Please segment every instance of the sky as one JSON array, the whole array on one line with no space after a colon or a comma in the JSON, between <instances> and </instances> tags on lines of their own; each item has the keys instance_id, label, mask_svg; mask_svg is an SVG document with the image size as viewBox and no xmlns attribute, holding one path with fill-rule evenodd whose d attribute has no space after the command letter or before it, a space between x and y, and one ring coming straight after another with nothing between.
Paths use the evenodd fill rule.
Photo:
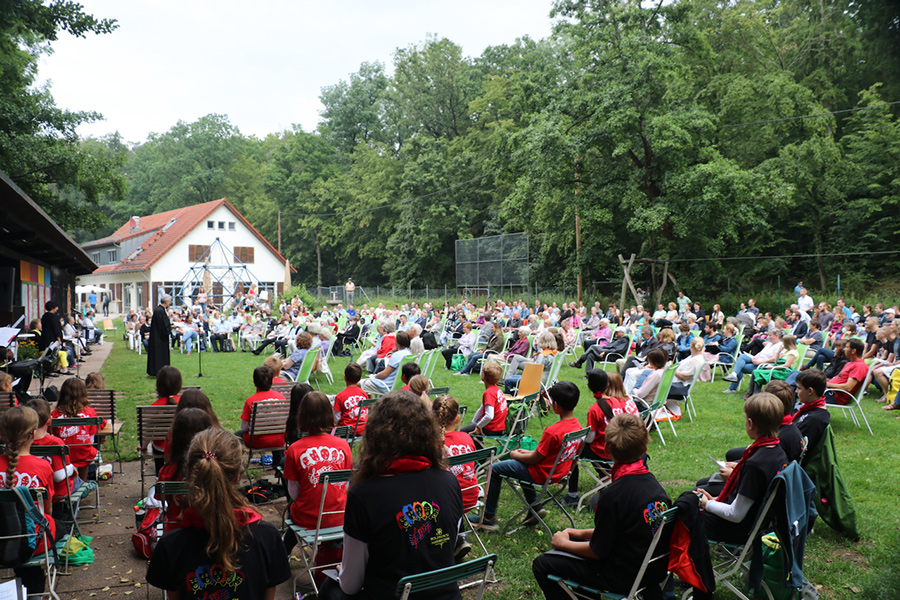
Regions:
<instances>
[{"instance_id":1,"label":"sky","mask_svg":"<svg viewBox=\"0 0 900 600\"><path fill-rule=\"evenodd\" d=\"M128 143L144 142L150 132L165 133L179 120L191 122L211 113L225 114L243 134L261 137L300 125L308 132L316 128L322 106L318 99L321 88L347 78L364 62L382 61L390 71L394 50L423 42L429 34L445 37L462 46L464 56L476 57L488 46L508 44L525 35L538 39L549 36L551 0L344 0L325 2L274 0L242 1L228 0L81 0L86 12L96 17L118 19L119 27L113 33L77 38L64 33L52 45L53 53L41 59L39 80L49 83L58 108L101 112L106 120L81 126L78 131L84 138L118 131Z\"/></svg>"}]
</instances>

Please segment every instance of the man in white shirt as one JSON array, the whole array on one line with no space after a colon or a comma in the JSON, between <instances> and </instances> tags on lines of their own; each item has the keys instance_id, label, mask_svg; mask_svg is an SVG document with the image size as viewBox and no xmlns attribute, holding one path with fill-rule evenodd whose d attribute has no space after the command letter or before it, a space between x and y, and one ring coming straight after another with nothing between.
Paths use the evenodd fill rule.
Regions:
<instances>
[{"instance_id":1,"label":"man in white shirt","mask_svg":"<svg viewBox=\"0 0 900 600\"><path fill-rule=\"evenodd\" d=\"M797 299L797 305L800 311L807 317L803 320L806 320L809 318L808 312L815 306L813 299L808 294L806 288L801 288L799 297Z\"/></svg>"}]
</instances>

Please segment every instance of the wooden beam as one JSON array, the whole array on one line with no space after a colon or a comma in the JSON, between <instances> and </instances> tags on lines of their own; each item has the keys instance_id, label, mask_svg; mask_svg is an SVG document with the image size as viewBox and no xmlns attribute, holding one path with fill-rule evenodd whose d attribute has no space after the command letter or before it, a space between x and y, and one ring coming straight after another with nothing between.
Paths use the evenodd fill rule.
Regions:
<instances>
[{"instance_id":1,"label":"wooden beam","mask_svg":"<svg viewBox=\"0 0 900 600\"><path fill-rule=\"evenodd\" d=\"M657 291L656 296L656 300L655 304L658 305L662 302L662 297L667 284L669 274L668 272L669 262L668 258L664 263L664 270L662 278L662 283L661 287Z\"/></svg>"},{"instance_id":2,"label":"wooden beam","mask_svg":"<svg viewBox=\"0 0 900 600\"><path fill-rule=\"evenodd\" d=\"M630 270L635 260L635 256L633 253L627 263L621 254L618 257L623 267L624 273L624 278L622 296L621 295L623 307L624 305L624 297L625 295L624 286L626 283L632 293L636 303L636 305L641 305L642 303L630 276Z\"/></svg>"}]
</instances>

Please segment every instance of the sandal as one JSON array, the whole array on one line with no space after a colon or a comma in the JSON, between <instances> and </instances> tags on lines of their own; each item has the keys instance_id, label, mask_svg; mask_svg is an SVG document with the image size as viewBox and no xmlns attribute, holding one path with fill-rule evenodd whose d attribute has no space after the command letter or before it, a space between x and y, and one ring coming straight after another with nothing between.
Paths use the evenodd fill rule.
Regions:
<instances>
[{"instance_id":1,"label":"sandal","mask_svg":"<svg viewBox=\"0 0 900 600\"><path fill-rule=\"evenodd\" d=\"M900 405L893 403L888 405L882 406L882 409L888 411L900 410Z\"/></svg>"}]
</instances>

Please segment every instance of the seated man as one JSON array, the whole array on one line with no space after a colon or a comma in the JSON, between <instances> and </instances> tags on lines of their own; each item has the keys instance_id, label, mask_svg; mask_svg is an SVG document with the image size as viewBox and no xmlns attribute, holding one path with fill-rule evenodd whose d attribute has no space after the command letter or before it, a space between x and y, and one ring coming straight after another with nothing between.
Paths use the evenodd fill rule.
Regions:
<instances>
[{"instance_id":1,"label":"seated man","mask_svg":"<svg viewBox=\"0 0 900 600\"><path fill-rule=\"evenodd\" d=\"M557 583L549 580L548 575L554 575L592 587L620 594L627 594L640 568L655 531L656 520L671 505L671 501L655 477L650 473L642 460L647 448L649 437L645 426L637 414L616 414L605 430L605 447L615 462L611 484L600 492L592 529L567 529L556 533L551 540L553 551L537 557L532 566L534 575L546 599L568 599L568 595ZM662 597L658 583L666 576L666 562L661 560L653 562L644 575L643 583L647 586L642 595L646 599ZM663 541L656 547L660 555L668 550L668 541Z\"/></svg>"},{"instance_id":2,"label":"seated man","mask_svg":"<svg viewBox=\"0 0 900 600\"><path fill-rule=\"evenodd\" d=\"M384 394L391 390L398 375L400 370L400 365L404 357L410 354L409 346L410 342L410 338L406 331L397 332L394 338L396 345L396 349L385 359L385 367L376 374L371 375L362 382L361 388L368 393L379 394Z\"/></svg>"},{"instance_id":3,"label":"seated man","mask_svg":"<svg viewBox=\"0 0 900 600\"><path fill-rule=\"evenodd\" d=\"M830 390L824 394L827 403L833 403L844 405L851 403L862 385L868 373L868 365L863 361L864 343L856 337L847 341L844 352L849 360L838 375L827 381L827 387L841 391L836 393Z\"/></svg>"},{"instance_id":4,"label":"seated man","mask_svg":"<svg viewBox=\"0 0 900 600\"><path fill-rule=\"evenodd\" d=\"M587 350L577 361L569 363L569 366L576 368L581 368L584 363L587 363L586 368L587 371L593 370L595 362L603 360L608 355L612 355L625 356L628 350L629 339L626 335L626 328L622 326L617 326L614 332L613 338L608 344L604 345L597 344L590 346Z\"/></svg>"}]
</instances>

